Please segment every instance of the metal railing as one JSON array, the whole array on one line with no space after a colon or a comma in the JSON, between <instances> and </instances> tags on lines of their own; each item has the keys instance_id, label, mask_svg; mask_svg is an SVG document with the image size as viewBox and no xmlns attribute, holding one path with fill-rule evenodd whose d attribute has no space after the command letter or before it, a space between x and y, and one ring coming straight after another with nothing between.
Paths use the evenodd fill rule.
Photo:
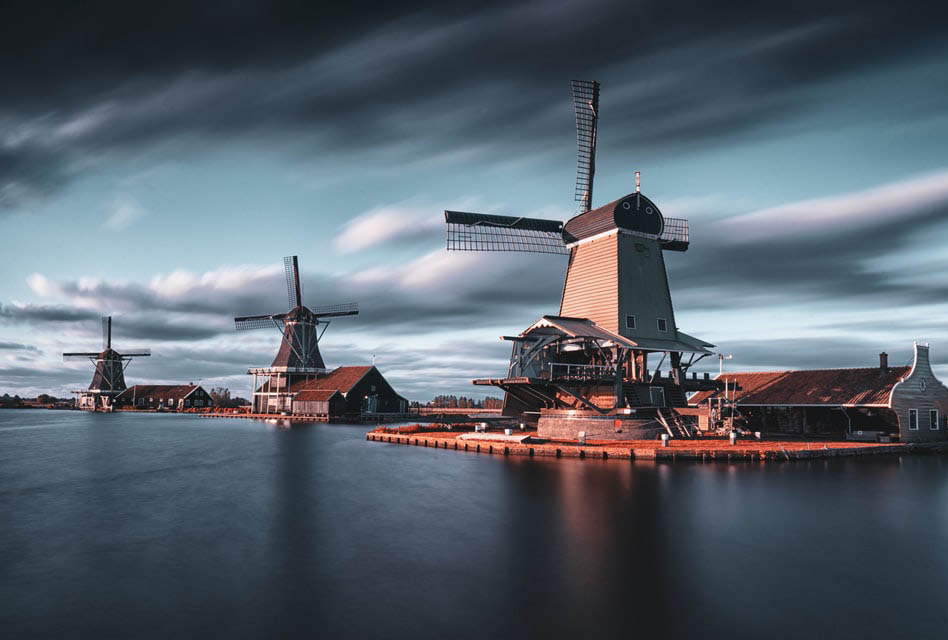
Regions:
<instances>
[{"instance_id":1,"label":"metal railing","mask_svg":"<svg viewBox=\"0 0 948 640\"><path fill-rule=\"evenodd\" d=\"M562 363L550 363L549 366L551 379L586 380L599 380L607 378L614 378L615 374L615 368L610 366L596 365L586 365Z\"/></svg>"}]
</instances>

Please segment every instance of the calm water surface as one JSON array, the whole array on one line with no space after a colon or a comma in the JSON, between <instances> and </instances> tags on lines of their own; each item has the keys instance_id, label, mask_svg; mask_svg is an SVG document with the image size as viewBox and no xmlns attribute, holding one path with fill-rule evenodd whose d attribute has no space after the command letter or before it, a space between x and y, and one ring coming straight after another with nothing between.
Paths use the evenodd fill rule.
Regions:
<instances>
[{"instance_id":1,"label":"calm water surface","mask_svg":"<svg viewBox=\"0 0 948 640\"><path fill-rule=\"evenodd\" d=\"M258 422L157 415L112 415L24 410L0 412L0 634L4 637L267 637L285 636L443 638L468 637L647 637L657 624L665 637L765 637L942 638L948 630L948 458L932 456L782 464L631 464L627 461L531 460L365 442L365 426L312 425L283 430Z\"/></svg>"}]
</instances>

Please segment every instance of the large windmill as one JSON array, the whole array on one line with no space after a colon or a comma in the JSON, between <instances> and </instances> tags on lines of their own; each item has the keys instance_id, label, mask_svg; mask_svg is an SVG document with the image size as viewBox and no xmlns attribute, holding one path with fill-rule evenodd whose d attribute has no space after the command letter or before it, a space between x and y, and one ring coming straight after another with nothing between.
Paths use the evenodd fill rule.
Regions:
<instances>
[{"instance_id":1,"label":"large windmill","mask_svg":"<svg viewBox=\"0 0 948 640\"><path fill-rule=\"evenodd\" d=\"M102 352L69 352L63 353L64 360L72 360L87 359L96 365L92 381L87 390L72 392L78 395L78 405L80 409L111 411L113 399L127 389L124 377L124 371L133 358L150 356L150 349L134 349L124 353L120 353L111 347L112 317L102 317Z\"/></svg>"},{"instance_id":2,"label":"large windmill","mask_svg":"<svg viewBox=\"0 0 948 640\"><path fill-rule=\"evenodd\" d=\"M282 338L278 352L270 367L249 369L248 373L253 375L253 413L277 413L290 410L290 389L296 382L311 379L327 370L319 351L319 342L329 323L328 318L354 315L358 315L358 305L354 303L332 305L309 308L303 305L297 256L284 257L284 263L290 310L284 313L239 317L235 318L236 330L246 330L272 328L280 331ZM267 379L259 388L258 380L261 376Z\"/></svg>"},{"instance_id":3,"label":"large windmill","mask_svg":"<svg viewBox=\"0 0 948 640\"><path fill-rule=\"evenodd\" d=\"M572 81L578 140L578 164L575 191L580 213L566 221L445 211L448 250L536 252L570 256L558 316L545 316L517 337L505 337L514 343L507 378L474 381L506 390L505 414L539 422L540 435L575 437L581 431L595 437L649 436L664 430L676 436L687 432L687 427L673 408L687 406L685 393L711 384L700 379L685 380L688 367L709 354L710 345L677 329L665 268L664 251L686 251L689 245L688 221L664 217L656 204L641 193L637 171L635 192L592 210L592 202L599 109L599 82ZM661 361L652 374L648 368L648 354L661 354ZM659 368L667 359L669 375L662 379Z\"/></svg>"}]
</instances>

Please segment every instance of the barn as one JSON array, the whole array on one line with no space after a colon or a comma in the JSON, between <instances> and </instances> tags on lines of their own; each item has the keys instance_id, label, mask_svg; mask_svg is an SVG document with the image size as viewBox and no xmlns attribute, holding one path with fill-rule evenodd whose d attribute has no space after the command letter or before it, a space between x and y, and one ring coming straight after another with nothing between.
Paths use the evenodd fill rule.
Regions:
<instances>
[{"instance_id":1,"label":"barn","mask_svg":"<svg viewBox=\"0 0 948 640\"><path fill-rule=\"evenodd\" d=\"M327 372L311 374L308 379L295 381L285 389L271 388L272 377L255 391L255 397L280 397L280 410L297 415L305 415L324 419L337 418L355 419L383 414L407 413L408 405L406 399L397 393L375 366L342 366Z\"/></svg>"},{"instance_id":2,"label":"barn","mask_svg":"<svg viewBox=\"0 0 948 640\"><path fill-rule=\"evenodd\" d=\"M213 406L213 401L210 395L199 385L189 383L185 385L135 385L128 388L115 399L116 408L125 408L178 411L195 408L208 408Z\"/></svg>"},{"instance_id":3,"label":"barn","mask_svg":"<svg viewBox=\"0 0 948 640\"><path fill-rule=\"evenodd\" d=\"M690 398L689 404L702 410L703 424L712 424L733 408L751 430L772 434L836 437L858 440L898 439L904 442L945 441L948 437L948 389L935 376L931 368L929 346L916 343L914 361L911 366L889 367L887 353L880 354L878 367L760 372L725 373L718 377L728 386L727 402L723 391L701 391Z\"/></svg>"},{"instance_id":4,"label":"barn","mask_svg":"<svg viewBox=\"0 0 948 640\"><path fill-rule=\"evenodd\" d=\"M327 402L328 417L357 417L378 414L405 413L407 409L407 401L396 392L376 367L371 366L342 366L309 380L298 383L293 390L296 394L293 403L293 414L308 414L309 402ZM334 400L332 394L325 396L326 392L334 392L340 397ZM325 400L308 400L317 397Z\"/></svg>"}]
</instances>

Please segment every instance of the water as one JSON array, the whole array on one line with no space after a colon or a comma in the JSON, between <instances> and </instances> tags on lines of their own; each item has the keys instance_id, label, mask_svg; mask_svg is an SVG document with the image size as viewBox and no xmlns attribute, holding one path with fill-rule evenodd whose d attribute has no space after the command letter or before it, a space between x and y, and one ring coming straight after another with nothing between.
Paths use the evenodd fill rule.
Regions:
<instances>
[{"instance_id":1,"label":"water","mask_svg":"<svg viewBox=\"0 0 948 640\"><path fill-rule=\"evenodd\" d=\"M158 415L112 415L26 410L0 412L0 626L3 637L263 637L290 636L428 638L647 636L657 627L665 637L780 637L936 638L948 629L948 458L934 456L764 464L668 464L512 458L365 442L365 426L311 425L282 430L259 422Z\"/></svg>"}]
</instances>

